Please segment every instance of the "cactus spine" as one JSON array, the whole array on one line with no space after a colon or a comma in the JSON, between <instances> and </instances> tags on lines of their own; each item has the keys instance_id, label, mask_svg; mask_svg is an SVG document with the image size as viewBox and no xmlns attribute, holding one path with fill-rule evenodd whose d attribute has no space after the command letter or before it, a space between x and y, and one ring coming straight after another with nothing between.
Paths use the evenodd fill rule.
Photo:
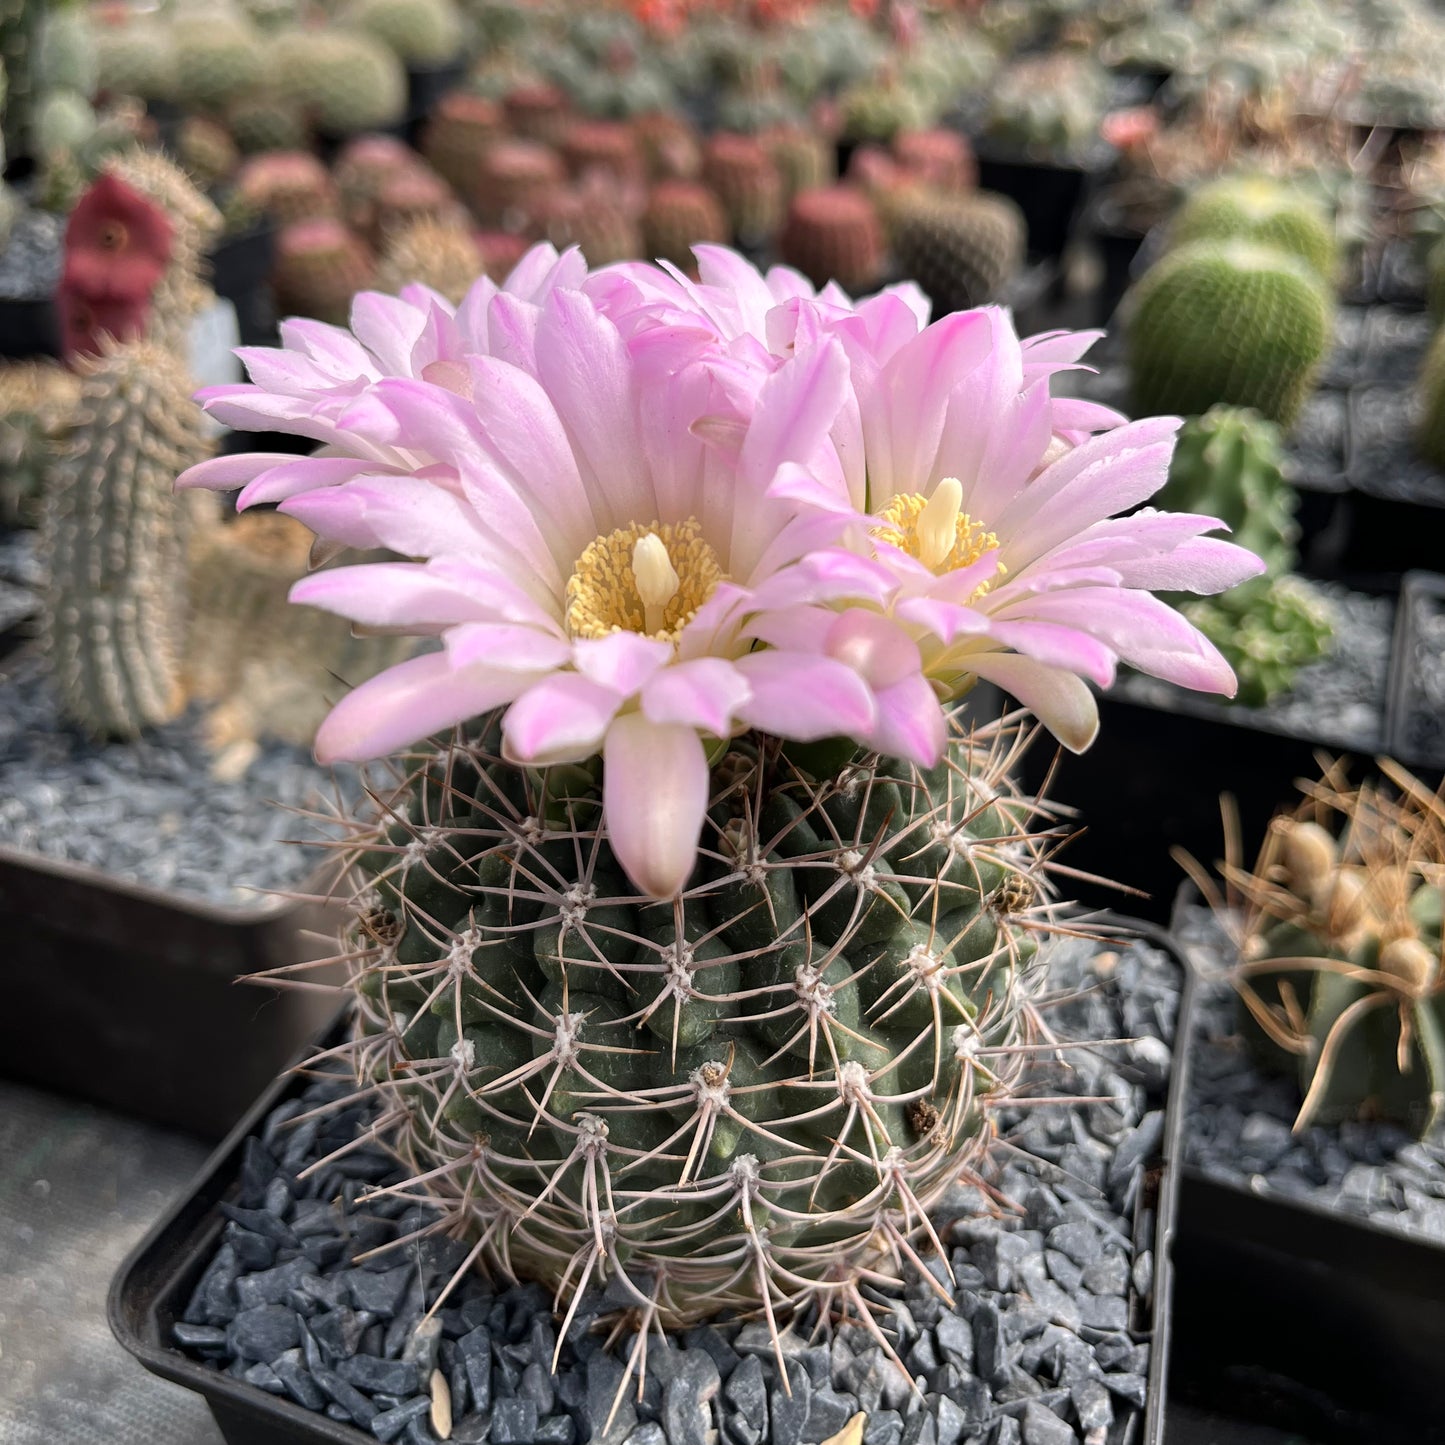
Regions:
<instances>
[{"instance_id":1,"label":"cactus spine","mask_svg":"<svg viewBox=\"0 0 1445 1445\"><path fill-rule=\"evenodd\" d=\"M1144 276L1132 294L1128 337L1135 398L1141 412L1198 415L1220 402L1253 407L1271 420L1289 427L1307 396L1331 338L1332 299L1326 287L1305 263L1279 250L1243 240L1200 241L1170 252Z\"/></svg>"},{"instance_id":2,"label":"cactus spine","mask_svg":"<svg viewBox=\"0 0 1445 1445\"><path fill-rule=\"evenodd\" d=\"M1334 775L1306 788L1307 802L1274 822L1252 874L1237 869L1230 875L1244 903L1236 984L1268 1059L1298 1071L1304 1100L1294 1128L1355 1118L1389 1118L1424 1134L1439 1119L1445 1100L1445 989L1441 966L1442 867L1445 863L1445 800L1389 761L1383 764L1395 790L1377 784L1345 791Z\"/></svg>"},{"instance_id":3,"label":"cactus spine","mask_svg":"<svg viewBox=\"0 0 1445 1445\"><path fill-rule=\"evenodd\" d=\"M697 1323L729 1307L766 1311L770 1321L811 1305L868 1315L860 1284L906 1264L931 1203L980 1162L1034 1029L1033 939L1050 915L1028 826L1033 806L1010 791L1003 763L1009 739L957 737L945 762L928 773L858 755L838 776L818 781L789 763L769 739L734 740L713 770L711 818L697 875L677 899L659 905L629 892L600 823L596 767L522 771L500 758L495 719L423 758L349 850L359 881L355 934L345 942L362 1011L354 1058L361 1086L377 1088L398 1123L394 1146L441 1206L448 1231L470 1233L482 1258L557 1288L558 1307L606 1281L638 1310L638 1332Z\"/></svg>"}]
</instances>

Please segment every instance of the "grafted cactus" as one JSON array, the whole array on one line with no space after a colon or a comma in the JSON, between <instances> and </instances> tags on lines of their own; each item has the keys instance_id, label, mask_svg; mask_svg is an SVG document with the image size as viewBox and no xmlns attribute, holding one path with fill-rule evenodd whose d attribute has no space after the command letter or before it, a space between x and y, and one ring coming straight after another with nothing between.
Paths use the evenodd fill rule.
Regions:
<instances>
[{"instance_id":1,"label":"grafted cactus","mask_svg":"<svg viewBox=\"0 0 1445 1445\"><path fill-rule=\"evenodd\" d=\"M1032 804L1007 782L1013 734L956 735L943 762L929 772L861 753L822 779L754 735L733 741L715 763L700 862L687 888L663 904L633 891L602 828L597 764L526 771L502 760L496 718L418 760L350 846L359 886L349 955L360 1006L357 1077L385 1097L398 1151L480 1257L551 1284L563 1309L590 1284L611 1281L647 1325L688 1325L732 1306L776 1320L810 1302L869 1315L860 1286L917 1258L932 1203L979 1162L992 1139L991 1110L1009 1095L1034 1032L1032 958L1051 916Z\"/></svg>"}]
</instances>

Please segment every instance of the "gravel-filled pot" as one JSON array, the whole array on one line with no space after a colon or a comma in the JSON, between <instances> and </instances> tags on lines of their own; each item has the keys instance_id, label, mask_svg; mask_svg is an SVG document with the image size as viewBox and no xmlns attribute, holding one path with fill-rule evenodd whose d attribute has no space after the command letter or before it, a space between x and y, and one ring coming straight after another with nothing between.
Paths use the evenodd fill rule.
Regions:
<instances>
[{"instance_id":1,"label":"gravel-filled pot","mask_svg":"<svg viewBox=\"0 0 1445 1445\"><path fill-rule=\"evenodd\" d=\"M1445 1346L1445 1206L1439 1182L1445 1165L1445 1138L1437 1127L1423 1137L1388 1121L1315 1122L1292 1132L1302 1098L1296 1079L1260 1068L1227 973L1239 963L1237 948L1211 912L1187 895L1176 917L1177 936L1197 971L1177 1257L1179 1297L1188 1304L1176 1314L1175 1398L1322 1441L1442 1441L1439 1361Z\"/></svg>"},{"instance_id":2,"label":"gravel-filled pot","mask_svg":"<svg viewBox=\"0 0 1445 1445\"><path fill-rule=\"evenodd\" d=\"M115 1109L219 1139L336 1007L328 994L280 986L237 985L249 975L327 955L337 913L326 897L333 876L285 839L307 830L302 821L266 804L279 796L298 807L326 795L326 777L294 749L268 745L242 779L218 783L193 714L135 743L93 743L61 725L34 653L20 652L0 678L0 929L7 941L4 968L7 1004L0 1019L0 1069L5 1076L88 1097Z\"/></svg>"},{"instance_id":3,"label":"gravel-filled pot","mask_svg":"<svg viewBox=\"0 0 1445 1445\"><path fill-rule=\"evenodd\" d=\"M931 1224L951 1264L951 1281L936 1260L878 1297L884 1346L856 1323L814 1336L807 1317L780 1334L789 1383L784 1387L768 1321L728 1315L648 1337L644 1383L625 1382L639 1316L625 1290L590 1290L566 1318L546 1289L471 1272L438 1299L468 1246L429 1229L438 1216L394 1185L404 1178L374 1107L320 1066L299 1078L279 1080L207 1165L196 1185L134 1253L112 1285L111 1328L148 1369L205 1394L228 1442L466 1441L518 1445L719 1441L779 1445L833 1440L960 1445L966 1442L1162 1441L1181 1068L1171 1065L1170 1041L1189 1013L1187 977L1169 940L1125 920L1099 920L1095 927L1112 941L1057 939L1049 976L1060 998L1049 1013L1064 1049L1038 1073L1036 1098L1003 1114L992 1169L948 1190ZM1072 1052L1069 1039L1107 1036L1131 1042Z\"/></svg>"}]
</instances>

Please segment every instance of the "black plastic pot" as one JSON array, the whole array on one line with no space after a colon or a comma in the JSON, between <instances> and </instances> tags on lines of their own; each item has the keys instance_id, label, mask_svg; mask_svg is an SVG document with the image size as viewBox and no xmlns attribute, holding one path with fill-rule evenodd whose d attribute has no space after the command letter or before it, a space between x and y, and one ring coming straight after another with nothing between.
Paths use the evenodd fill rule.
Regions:
<instances>
[{"instance_id":1,"label":"black plastic pot","mask_svg":"<svg viewBox=\"0 0 1445 1445\"><path fill-rule=\"evenodd\" d=\"M276 226L270 219L262 219L245 231L223 237L210 257L213 287L219 295L231 301L236 310L241 342L245 345L275 344L276 336L276 312L270 279L274 261Z\"/></svg>"},{"instance_id":2,"label":"black plastic pot","mask_svg":"<svg viewBox=\"0 0 1445 1445\"><path fill-rule=\"evenodd\" d=\"M191 1189L174 1205L130 1255L113 1280L108 1301L108 1319L115 1338L152 1373L204 1395L228 1445L364 1445L372 1436L205 1366L171 1345L173 1326L213 1253L224 1222L216 1206L234 1191L245 1142L277 1104L301 1086L285 1076L275 1081L207 1162ZM1153 1250L1153 1293L1135 1299L1131 1331L1150 1342L1151 1369L1141 1428L1126 1427L1123 1438L1133 1445L1164 1445L1167 1373L1171 1344L1172 1261L1188 1054L1177 1048L1167 1094L1167 1122L1158 1157L1150 1162L1134 1223L1136 1246ZM1118 928L1134 930L1171 955L1185 974L1176 1037L1188 1038L1193 998L1192 980L1180 951L1165 934L1129 919L1113 919ZM323 1046L340 1036L334 1027L320 1041Z\"/></svg>"},{"instance_id":3,"label":"black plastic pot","mask_svg":"<svg viewBox=\"0 0 1445 1445\"><path fill-rule=\"evenodd\" d=\"M1065 249L1097 178L1102 174L1106 164L1097 158L1075 161L1028 157L983 138L975 142L980 188L1005 194L1021 206L1027 226L1029 254L1057 260Z\"/></svg>"},{"instance_id":4,"label":"black plastic pot","mask_svg":"<svg viewBox=\"0 0 1445 1445\"><path fill-rule=\"evenodd\" d=\"M53 297L34 299L0 299L0 358L18 360L39 357L59 358L62 353L59 319Z\"/></svg>"},{"instance_id":5,"label":"black plastic pot","mask_svg":"<svg viewBox=\"0 0 1445 1445\"><path fill-rule=\"evenodd\" d=\"M1445 615L1445 575L1417 571L1406 574L1401 590L1392 649L1387 721L1386 748L1390 756L1435 783L1445 769L1445 709L1437 699L1445 666L1445 650L1438 645L1439 629L1434 620ZM1429 679L1422 675L1422 665L1435 667L1437 677Z\"/></svg>"},{"instance_id":6,"label":"black plastic pot","mask_svg":"<svg viewBox=\"0 0 1445 1445\"><path fill-rule=\"evenodd\" d=\"M445 96L462 85L466 75L466 63L461 59L439 66L408 69L408 106L407 117L411 133L415 138L431 113Z\"/></svg>"},{"instance_id":7,"label":"black plastic pot","mask_svg":"<svg viewBox=\"0 0 1445 1445\"><path fill-rule=\"evenodd\" d=\"M1445 1357L1445 1249L1309 1204L1253 1195L1187 1168L1183 1174L1175 1261L1177 1273L1171 1397L1263 1423L1324 1445L1436 1445L1445 1440L1445 1387L1439 1362Z\"/></svg>"},{"instance_id":8,"label":"black plastic pot","mask_svg":"<svg viewBox=\"0 0 1445 1445\"><path fill-rule=\"evenodd\" d=\"M1295 778L1319 776L1318 753L1363 760L1377 752L1384 742L1385 706L1381 698L1380 735L1370 740L1289 733L1263 717L1172 688L1167 703L1155 704L1110 694L1099 697L1100 736L1082 757L1059 752L1056 770L1048 777L1055 759L1046 746L1035 746L1021 764L1024 787L1037 791L1047 783L1047 797L1075 811L1080 832L1069 845L1062 861L1104 882L1069 877L1068 891L1082 902L1105 907L1120 903L1120 884L1144 895L1127 899L1130 911L1163 924L1184 874L1169 852L1179 846L1208 866L1224 852L1219 798L1228 792L1238 804L1245 856L1252 858L1273 812L1293 796Z\"/></svg>"},{"instance_id":9,"label":"black plastic pot","mask_svg":"<svg viewBox=\"0 0 1445 1445\"><path fill-rule=\"evenodd\" d=\"M253 908L223 907L112 878L94 869L0 846L0 938L5 938L5 1006L0 1011L0 1073L211 1139L224 1136L260 1091L334 1012L334 1001L325 993L238 983L245 975L332 953L335 913L330 906L273 898ZM301 887L308 894L325 893L319 876Z\"/></svg>"}]
</instances>

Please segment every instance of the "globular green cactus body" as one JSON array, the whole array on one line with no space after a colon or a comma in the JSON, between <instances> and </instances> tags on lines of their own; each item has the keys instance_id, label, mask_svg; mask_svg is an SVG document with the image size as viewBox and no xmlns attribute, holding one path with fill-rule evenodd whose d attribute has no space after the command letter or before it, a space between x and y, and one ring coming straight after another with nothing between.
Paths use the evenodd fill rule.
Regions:
<instances>
[{"instance_id":1,"label":"globular green cactus body","mask_svg":"<svg viewBox=\"0 0 1445 1445\"><path fill-rule=\"evenodd\" d=\"M1170 226L1170 238L1173 245L1187 245L1195 241L1241 239L1275 247L1301 259L1326 283L1332 282L1337 268L1337 249L1330 223L1317 203L1299 189L1273 177L1252 175L1224 178L1200 189L1188 199Z\"/></svg>"},{"instance_id":2,"label":"globular green cactus body","mask_svg":"<svg viewBox=\"0 0 1445 1445\"><path fill-rule=\"evenodd\" d=\"M1230 528L1230 540L1262 557L1271 576L1288 571L1293 564L1299 529L1293 518L1299 500L1284 475L1285 457L1278 427L1247 408L1219 405L1183 425L1171 463L1168 480L1153 504L1164 510L1197 513L1218 518Z\"/></svg>"},{"instance_id":3,"label":"globular green cactus body","mask_svg":"<svg viewBox=\"0 0 1445 1445\"><path fill-rule=\"evenodd\" d=\"M210 13L171 21L175 55L174 96L185 109L209 113L222 109L230 102L259 87L265 76L266 64L259 32L237 16Z\"/></svg>"},{"instance_id":4,"label":"globular green cactus body","mask_svg":"<svg viewBox=\"0 0 1445 1445\"><path fill-rule=\"evenodd\" d=\"M1287 428L1301 409L1331 339L1332 303L1328 290L1303 262L1273 248L1237 240L1218 243L1201 241L1170 252L1145 275L1132 294L1128 337L1135 399L1141 412L1199 415L1220 401L1251 407Z\"/></svg>"},{"instance_id":5,"label":"globular green cactus body","mask_svg":"<svg viewBox=\"0 0 1445 1445\"><path fill-rule=\"evenodd\" d=\"M462 19L452 0L356 0L346 15L351 24L383 41L409 68L445 66L457 58L462 45Z\"/></svg>"},{"instance_id":6,"label":"globular green cactus body","mask_svg":"<svg viewBox=\"0 0 1445 1445\"><path fill-rule=\"evenodd\" d=\"M1275 821L1253 876L1245 875L1242 886L1250 908L1237 982L1251 1028L1266 1060L1297 1069L1305 1101L1295 1127L1355 1119L1392 1119L1424 1135L1445 1113L1445 995L1442 991L1440 833L1428 789L1396 769L1396 775L1414 794L1397 803L1372 787L1338 795L1330 787L1310 789L1344 816L1338 840L1318 819L1323 810L1310 805Z\"/></svg>"},{"instance_id":7,"label":"globular green cactus body","mask_svg":"<svg viewBox=\"0 0 1445 1445\"><path fill-rule=\"evenodd\" d=\"M777 1315L808 1304L864 1310L859 1284L902 1265L931 1203L979 1161L991 1138L990 1109L1008 1095L1032 1029L1034 931L1048 918L1026 829L1032 806L1010 792L996 752L960 737L943 764L927 773L860 755L831 781L813 781L766 742L735 740L715 765L700 864L680 896L658 904L628 886L601 825L598 764L526 772L502 761L495 722L423 759L356 846L359 924L349 947L360 1005L359 1080L386 1098L399 1153L487 1260L558 1289L559 1308L589 1285L612 1281L648 1324L689 1325L731 1307Z\"/></svg>"},{"instance_id":8,"label":"globular green cactus body","mask_svg":"<svg viewBox=\"0 0 1445 1445\"><path fill-rule=\"evenodd\" d=\"M1293 687L1300 668L1324 656L1334 638L1334 613L1325 598L1305 579L1292 575L1256 578L1217 597L1192 599L1181 606L1182 614L1217 647L1234 671L1238 685L1234 701L1247 707L1262 707Z\"/></svg>"},{"instance_id":9,"label":"globular green cactus body","mask_svg":"<svg viewBox=\"0 0 1445 1445\"><path fill-rule=\"evenodd\" d=\"M1009 198L982 191L954 197L904 192L884 210L891 223L893 249L901 273L916 280L933 302L936 316L992 302L1023 264L1027 229L1020 208Z\"/></svg>"},{"instance_id":10,"label":"globular green cactus body","mask_svg":"<svg viewBox=\"0 0 1445 1445\"><path fill-rule=\"evenodd\" d=\"M406 99L406 76L401 64L392 51L369 34L339 29L287 31L276 38L270 51L281 96L299 106L318 130L329 136L345 136L392 125L403 117Z\"/></svg>"},{"instance_id":11,"label":"globular green cactus body","mask_svg":"<svg viewBox=\"0 0 1445 1445\"><path fill-rule=\"evenodd\" d=\"M48 469L43 517L43 549L49 560L44 636L51 672L65 715L95 735L128 737L176 715L183 702L179 671L186 602L186 511L174 499L174 477L209 454L189 376L166 348L138 341L107 352L86 378L69 440L61 457Z\"/></svg>"}]
</instances>

